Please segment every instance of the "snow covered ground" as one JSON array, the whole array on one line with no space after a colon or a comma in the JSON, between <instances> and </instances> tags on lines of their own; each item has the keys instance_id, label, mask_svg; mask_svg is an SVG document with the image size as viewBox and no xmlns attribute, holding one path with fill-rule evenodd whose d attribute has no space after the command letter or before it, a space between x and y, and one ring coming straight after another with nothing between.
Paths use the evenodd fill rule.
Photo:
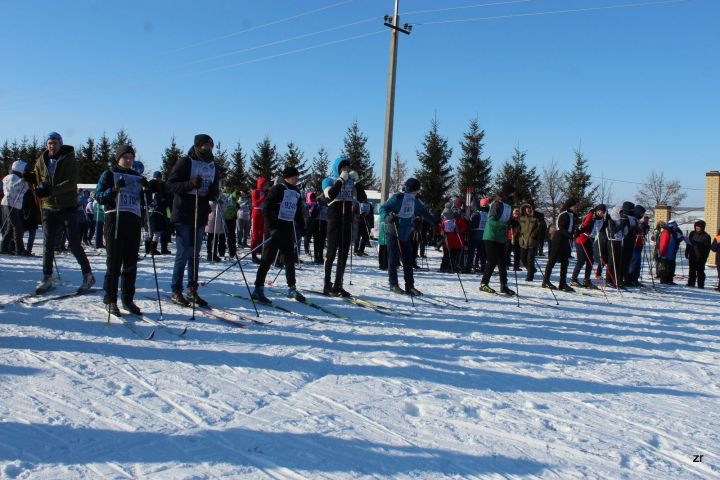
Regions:
<instances>
[{"instance_id":1,"label":"snow covered ground","mask_svg":"<svg viewBox=\"0 0 720 480\"><path fill-rule=\"evenodd\" d=\"M375 269L376 257L355 258L350 291L397 311L391 316L311 294L308 299L350 318L342 321L304 305L273 297L277 303L329 322L313 322L272 309L260 309L271 325L239 329L201 315L189 323L189 312L164 303L166 324L190 328L183 339L157 328L154 341L146 341L117 322L107 327L98 294L32 306L6 303L31 290L40 276L40 259L1 257L0 273L0 393L0 478L404 478L600 478L697 479L720 478L720 343L719 293L679 287L609 294L609 305L600 291L582 294L557 293L560 306L555 308L550 292L520 280L521 307L512 299L480 293L478 276L462 276L470 302L465 302L456 277L436 272L440 259L432 251L431 271L416 274L419 289L461 307L439 307L383 291L387 275ZM235 267L200 292L214 305L251 315L251 303L219 293L222 289L247 294ZM142 296L155 293L150 258L140 263L138 304L157 319L156 304ZM58 258L66 292L81 282L71 255ZM299 284L320 288L322 267L305 263L298 272ZM172 258L158 257L160 288L168 292ZM203 263L201 281L228 266ZM104 256L91 257L99 283L104 272ZM708 269L708 286L716 285L715 271ZM137 324L140 335L154 328ZM255 266L246 265L246 272L254 279Z\"/></svg>"}]
</instances>

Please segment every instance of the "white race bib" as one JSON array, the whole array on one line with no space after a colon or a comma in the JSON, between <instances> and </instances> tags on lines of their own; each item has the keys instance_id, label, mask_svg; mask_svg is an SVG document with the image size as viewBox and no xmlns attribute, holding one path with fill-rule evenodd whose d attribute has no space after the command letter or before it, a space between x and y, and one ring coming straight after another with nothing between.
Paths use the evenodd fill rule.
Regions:
<instances>
[{"instance_id":1,"label":"white race bib","mask_svg":"<svg viewBox=\"0 0 720 480\"><path fill-rule=\"evenodd\" d=\"M403 199L401 207L397 217L406 219L414 217L415 203L415 198L412 194L405 193Z\"/></svg>"},{"instance_id":2,"label":"white race bib","mask_svg":"<svg viewBox=\"0 0 720 480\"><path fill-rule=\"evenodd\" d=\"M207 196L210 186L213 182L215 177L215 166L214 162L207 163L202 161L191 159L191 172L190 179L200 176L202 180L202 184L200 188L196 190L195 189L190 192L191 196L198 192L198 196Z\"/></svg>"},{"instance_id":3,"label":"white race bib","mask_svg":"<svg viewBox=\"0 0 720 480\"><path fill-rule=\"evenodd\" d=\"M120 190L119 201L117 208L120 212L127 212L132 213L139 217L141 216L141 185L142 177L135 175L123 175L117 172L113 172L114 180L116 184L117 184L121 177L124 178L126 185Z\"/></svg>"},{"instance_id":4,"label":"white race bib","mask_svg":"<svg viewBox=\"0 0 720 480\"><path fill-rule=\"evenodd\" d=\"M286 188L284 192L282 203L281 201L278 217L280 220L287 221L292 221L294 220L297 208L297 204L300 197L300 193L294 190Z\"/></svg>"},{"instance_id":5,"label":"white race bib","mask_svg":"<svg viewBox=\"0 0 720 480\"><path fill-rule=\"evenodd\" d=\"M507 223L510 219L512 211L512 207L509 205L505 203L503 203L503 211L501 216L499 220L502 223Z\"/></svg>"},{"instance_id":6,"label":"white race bib","mask_svg":"<svg viewBox=\"0 0 720 480\"><path fill-rule=\"evenodd\" d=\"M348 179L343 184L341 190L338 195L335 199L335 201L353 201L355 196L354 180Z\"/></svg>"},{"instance_id":7,"label":"white race bib","mask_svg":"<svg viewBox=\"0 0 720 480\"><path fill-rule=\"evenodd\" d=\"M446 219L444 222L444 231L447 232L452 232L456 231L456 220L454 219Z\"/></svg>"}]
</instances>

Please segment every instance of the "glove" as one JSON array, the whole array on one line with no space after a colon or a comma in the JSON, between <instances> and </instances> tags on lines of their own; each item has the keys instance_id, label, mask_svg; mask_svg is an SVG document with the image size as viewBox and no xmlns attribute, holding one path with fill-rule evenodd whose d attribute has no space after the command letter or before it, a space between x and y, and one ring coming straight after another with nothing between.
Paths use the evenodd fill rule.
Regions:
<instances>
[{"instance_id":1,"label":"glove","mask_svg":"<svg viewBox=\"0 0 720 480\"><path fill-rule=\"evenodd\" d=\"M199 176L195 176L195 177L191 179L189 183L190 183L193 188L193 189L197 189L201 187L202 185L202 178Z\"/></svg>"},{"instance_id":2,"label":"glove","mask_svg":"<svg viewBox=\"0 0 720 480\"><path fill-rule=\"evenodd\" d=\"M40 183L36 189L36 193L39 198L45 198L50 196L50 187L45 183Z\"/></svg>"},{"instance_id":3,"label":"glove","mask_svg":"<svg viewBox=\"0 0 720 480\"><path fill-rule=\"evenodd\" d=\"M280 238L280 231L277 229L271 229L269 233L270 237L276 240L279 240Z\"/></svg>"},{"instance_id":4,"label":"glove","mask_svg":"<svg viewBox=\"0 0 720 480\"><path fill-rule=\"evenodd\" d=\"M211 184L208 188L208 198L212 200L218 199L217 198L219 193L219 189L213 184ZM224 203L222 202L218 202L222 204ZM195 177L198 178L200 177Z\"/></svg>"},{"instance_id":5,"label":"glove","mask_svg":"<svg viewBox=\"0 0 720 480\"><path fill-rule=\"evenodd\" d=\"M124 178L122 176L115 184L113 191L117 192L119 190L126 187L126 182Z\"/></svg>"},{"instance_id":6,"label":"glove","mask_svg":"<svg viewBox=\"0 0 720 480\"><path fill-rule=\"evenodd\" d=\"M144 190L148 190L149 188L149 183L148 181L144 176L141 180L141 185Z\"/></svg>"},{"instance_id":7,"label":"glove","mask_svg":"<svg viewBox=\"0 0 720 480\"><path fill-rule=\"evenodd\" d=\"M341 173L339 178L344 182L348 180L349 178L349 173L346 171L341 172Z\"/></svg>"},{"instance_id":8,"label":"glove","mask_svg":"<svg viewBox=\"0 0 720 480\"><path fill-rule=\"evenodd\" d=\"M356 182L359 180L359 176L357 172L353 171L350 171L349 173L349 177L354 181L352 182Z\"/></svg>"},{"instance_id":9,"label":"glove","mask_svg":"<svg viewBox=\"0 0 720 480\"><path fill-rule=\"evenodd\" d=\"M396 223L398 222L396 213L395 212L391 212L388 216L388 219L389 223Z\"/></svg>"},{"instance_id":10,"label":"glove","mask_svg":"<svg viewBox=\"0 0 720 480\"><path fill-rule=\"evenodd\" d=\"M25 171L22 176L22 177L26 182L31 183L35 183L36 179L35 174L33 171Z\"/></svg>"}]
</instances>

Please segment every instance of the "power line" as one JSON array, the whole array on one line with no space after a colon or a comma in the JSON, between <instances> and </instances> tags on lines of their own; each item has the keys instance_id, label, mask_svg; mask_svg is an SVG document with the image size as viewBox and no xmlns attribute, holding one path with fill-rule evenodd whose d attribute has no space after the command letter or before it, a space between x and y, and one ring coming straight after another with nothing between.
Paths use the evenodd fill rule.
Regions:
<instances>
[{"instance_id":1,"label":"power line","mask_svg":"<svg viewBox=\"0 0 720 480\"><path fill-rule=\"evenodd\" d=\"M231 56L237 55L273 46L279 45L293 41L302 39L358 25L382 19L382 17L377 16L329 28L307 33L268 43L245 48L224 53L209 57L205 57L201 59L187 63L181 66L189 66Z\"/></svg>"},{"instance_id":2,"label":"power line","mask_svg":"<svg viewBox=\"0 0 720 480\"><path fill-rule=\"evenodd\" d=\"M344 1L312 10L288 17L287 17L270 22L227 34L222 36L209 39L175 49L165 53L166 54L176 53L196 47L223 40L247 33L271 26L277 25L283 23L316 13L348 4L353 2L355 0L344 0Z\"/></svg>"},{"instance_id":3,"label":"power line","mask_svg":"<svg viewBox=\"0 0 720 480\"><path fill-rule=\"evenodd\" d=\"M432 21L433 22L414 23L413 25L418 25L423 26L444 24L461 23L488 20L540 16L544 16L556 14L560 14L577 13L595 11L620 9L635 8L668 4L685 3L691 0L660 0L651 2L624 4L605 6L561 10L534 12L482 17L475 17L460 19Z\"/></svg>"},{"instance_id":4,"label":"power line","mask_svg":"<svg viewBox=\"0 0 720 480\"><path fill-rule=\"evenodd\" d=\"M605 181L624 183L633 184L643 186L647 184L643 182L634 182L634 181L614 179L602 176L591 175L591 178L598 179ZM680 187L684 190L701 191L705 191L705 188L698 188Z\"/></svg>"},{"instance_id":5,"label":"power line","mask_svg":"<svg viewBox=\"0 0 720 480\"><path fill-rule=\"evenodd\" d=\"M431 9L412 11L404 13L403 12L403 16L424 14L431 13L436 13L448 11L452 11L465 9L478 8L502 5L522 3L528 3L536 0L509 0L500 2L488 3L474 4L459 6L435 9Z\"/></svg>"}]
</instances>

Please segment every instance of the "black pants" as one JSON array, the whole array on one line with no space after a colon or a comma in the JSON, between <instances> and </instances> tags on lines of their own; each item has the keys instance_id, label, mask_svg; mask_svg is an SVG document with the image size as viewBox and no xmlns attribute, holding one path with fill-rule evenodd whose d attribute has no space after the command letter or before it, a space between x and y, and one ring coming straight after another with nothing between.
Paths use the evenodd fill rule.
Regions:
<instances>
[{"instance_id":1,"label":"black pants","mask_svg":"<svg viewBox=\"0 0 720 480\"><path fill-rule=\"evenodd\" d=\"M369 230L365 218L361 215L358 219L358 235L355 242L355 252L364 252L365 248L370 245Z\"/></svg>"},{"instance_id":2,"label":"black pants","mask_svg":"<svg viewBox=\"0 0 720 480\"><path fill-rule=\"evenodd\" d=\"M325 268L324 285L338 289L343 286L343 279L349 251L351 243L351 222L345 222L337 221L333 222L329 221L327 228L327 253L324 268ZM331 281L332 267L337 255L337 262L334 285Z\"/></svg>"},{"instance_id":3,"label":"black pants","mask_svg":"<svg viewBox=\"0 0 720 480\"><path fill-rule=\"evenodd\" d=\"M285 275L287 284L290 289L296 287L295 266L295 245L292 238L279 238L273 237L263 246L261 260L256 276L255 283L255 287L264 287L266 276L279 252L284 260Z\"/></svg>"},{"instance_id":4,"label":"black pants","mask_svg":"<svg viewBox=\"0 0 720 480\"><path fill-rule=\"evenodd\" d=\"M312 239L313 244L317 243L318 227L319 220L315 219L309 218L306 220L306 224L304 240L304 251L306 255L310 255L310 245Z\"/></svg>"},{"instance_id":5,"label":"black pants","mask_svg":"<svg viewBox=\"0 0 720 480\"><path fill-rule=\"evenodd\" d=\"M622 242L621 259L622 271L622 275L618 274L624 284L630 284L632 280L629 274L633 253L635 240L635 236L633 235L624 238Z\"/></svg>"},{"instance_id":6,"label":"black pants","mask_svg":"<svg viewBox=\"0 0 720 480\"><path fill-rule=\"evenodd\" d=\"M689 260L689 269L687 285L691 286L695 286L696 280L698 288L704 288L705 280L705 261Z\"/></svg>"},{"instance_id":7,"label":"black pants","mask_svg":"<svg viewBox=\"0 0 720 480\"><path fill-rule=\"evenodd\" d=\"M219 256L219 258L223 258L226 250L226 238L224 233L220 233L216 234L212 233L207 233L207 254L209 261Z\"/></svg>"},{"instance_id":8,"label":"black pants","mask_svg":"<svg viewBox=\"0 0 720 480\"><path fill-rule=\"evenodd\" d=\"M44 244L43 267L43 273L46 277L52 275L53 269L53 263L56 245L56 238L65 232L69 241L69 247L81 268L82 274L84 275L91 272L91 268L84 250L80 241L80 235L77 212L74 207L69 209L59 210L54 210L42 209L42 217Z\"/></svg>"},{"instance_id":9,"label":"black pants","mask_svg":"<svg viewBox=\"0 0 720 480\"><path fill-rule=\"evenodd\" d=\"M515 243L515 244L508 242L506 245L506 264L510 266L512 261L513 270L518 270L520 267L520 249L519 244Z\"/></svg>"},{"instance_id":10,"label":"black pants","mask_svg":"<svg viewBox=\"0 0 720 480\"><path fill-rule=\"evenodd\" d=\"M388 249L387 245L380 245L378 249L378 254L379 270L388 270Z\"/></svg>"},{"instance_id":11,"label":"black pants","mask_svg":"<svg viewBox=\"0 0 720 480\"><path fill-rule=\"evenodd\" d=\"M498 267L501 287L507 285L507 266L505 254L506 242L501 243L490 240L483 240L487 259L486 260L485 270L480 284L488 284L496 266Z\"/></svg>"},{"instance_id":12,"label":"black pants","mask_svg":"<svg viewBox=\"0 0 720 480\"><path fill-rule=\"evenodd\" d=\"M523 263L527 269L527 273L526 280L532 281L536 272L535 260L537 251L537 247L531 247L527 248L520 248L520 257Z\"/></svg>"},{"instance_id":13,"label":"black pants","mask_svg":"<svg viewBox=\"0 0 720 480\"><path fill-rule=\"evenodd\" d=\"M9 251L9 245L11 240L14 241L14 253L19 256L25 252L23 241L23 225L22 210L10 207L11 206L3 206L4 215L2 220L6 220L3 241L2 250Z\"/></svg>"},{"instance_id":14,"label":"black pants","mask_svg":"<svg viewBox=\"0 0 720 480\"><path fill-rule=\"evenodd\" d=\"M313 245L314 261L317 263L321 263L323 260L323 255L325 247L327 232L327 221L322 221L318 220L316 223L316 227L313 236Z\"/></svg>"},{"instance_id":15,"label":"black pants","mask_svg":"<svg viewBox=\"0 0 720 480\"><path fill-rule=\"evenodd\" d=\"M227 244L228 252L230 258L234 258L237 253L237 238L235 226L237 221L233 219L225 219L225 232Z\"/></svg>"},{"instance_id":16,"label":"black pants","mask_svg":"<svg viewBox=\"0 0 720 480\"><path fill-rule=\"evenodd\" d=\"M662 258L658 258L657 271L661 284L673 284L676 266L676 261Z\"/></svg>"},{"instance_id":17,"label":"black pants","mask_svg":"<svg viewBox=\"0 0 720 480\"><path fill-rule=\"evenodd\" d=\"M622 246L620 240L608 240L606 271L606 282L614 287L622 286Z\"/></svg>"},{"instance_id":18,"label":"black pants","mask_svg":"<svg viewBox=\"0 0 720 480\"><path fill-rule=\"evenodd\" d=\"M567 273L569 262L570 250L570 246L567 240L561 238L553 240L546 267L545 274L545 280L549 282L552 271L556 263L560 262L560 271L559 286L563 286L567 284Z\"/></svg>"},{"instance_id":19,"label":"black pants","mask_svg":"<svg viewBox=\"0 0 720 480\"><path fill-rule=\"evenodd\" d=\"M117 243L115 239L115 230L116 216L114 212L106 215L106 220L104 224L104 232L107 256L106 263L107 269L104 280L103 287L105 291L104 303L116 303L118 299L118 288L121 279L122 303L131 303L134 297L137 272L137 265L140 242L141 219L132 213L122 212L120 218Z\"/></svg>"}]
</instances>

